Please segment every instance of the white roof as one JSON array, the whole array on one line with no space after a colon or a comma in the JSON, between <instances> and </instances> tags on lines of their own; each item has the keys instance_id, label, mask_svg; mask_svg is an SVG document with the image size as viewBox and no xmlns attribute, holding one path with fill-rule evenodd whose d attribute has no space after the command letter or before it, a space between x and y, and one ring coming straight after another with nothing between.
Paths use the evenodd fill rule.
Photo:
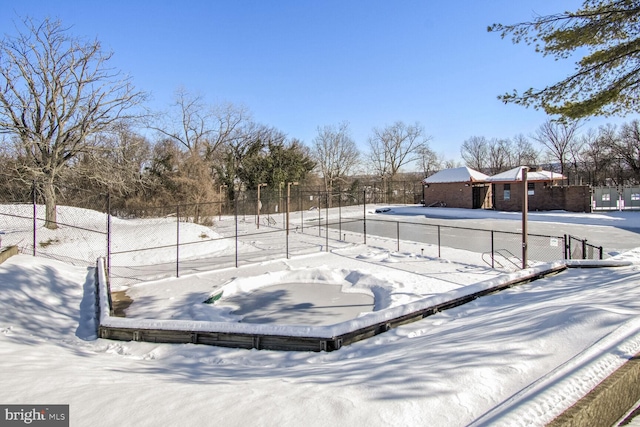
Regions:
<instances>
[{"instance_id":1,"label":"white roof","mask_svg":"<svg viewBox=\"0 0 640 427\"><path fill-rule=\"evenodd\" d=\"M507 171L487 178L487 181L492 182L509 182L522 181L522 172L523 166L520 166ZM562 174L555 172L541 170L533 171L529 170L527 174L527 181L544 181L561 180L566 178Z\"/></svg>"},{"instance_id":2,"label":"white roof","mask_svg":"<svg viewBox=\"0 0 640 427\"><path fill-rule=\"evenodd\" d=\"M440 171L429 177L424 179L423 182L427 184L436 183L450 183L463 182L484 181L489 177L482 173L466 167L461 167L459 168L447 169Z\"/></svg>"}]
</instances>

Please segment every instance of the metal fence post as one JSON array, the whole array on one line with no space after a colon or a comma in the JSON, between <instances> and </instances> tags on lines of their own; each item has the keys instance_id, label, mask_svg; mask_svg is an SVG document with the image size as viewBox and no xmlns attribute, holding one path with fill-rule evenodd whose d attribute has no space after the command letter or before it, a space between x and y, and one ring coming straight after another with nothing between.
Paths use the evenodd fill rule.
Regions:
<instances>
[{"instance_id":1,"label":"metal fence post","mask_svg":"<svg viewBox=\"0 0 640 427\"><path fill-rule=\"evenodd\" d=\"M326 205L325 210L326 214L325 223L326 231L325 229L326 237L326 247L325 252L329 252L329 219L328 220L329 212L329 194L327 191L325 194L325 199Z\"/></svg>"},{"instance_id":2,"label":"metal fence post","mask_svg":"<svg viewBox=\"0 0 640 427\"><path fill-rule=\"evenodd\" d=\"M37 203L36 184L34 180L33 187L33 256L36 256L37 238Z\"/></svg>"},{"instance_id":3,"label":"metal fence post","mask_svg":"<svg viewBox=\"0 0 640 427\"><path fill-rule=\"evenodd\" d=\"M302 193L301 193L299 188L298 187L298 192L299 206L301 217L301 233L304 233L304 209L302 201Z\"/></svg>"},{"instance_id":4,"label":"metal fence post","mask_svg":"<svg viewBox=\"0 0 640 427\"><path fill-rule=\"evenodd\" d=\"M364 189L363 192L363 226L364 244L366 245L367 230L366 229L366 189Z\"/></svg>"},{"instance_id":5,"label":"metal fence post","mask_svg":"<svg viewBox=\"0 0 640 427\"><path fill-rule=\"evenodd\" d=\"M584 239L582 241L582 259L587 259L586 257L587 247L586 243L587 241L588 240Z\"/></svg>"},{"instance_id":6,"label":"metal fence post","mask_svg":"<svg viewBox=\"0 0 640 427\"><path fill-rule=\"evenodd\" d=\"M439 225L437 225L438 243L438 257L441 258L441 226Z\"/></svg>"},{"instance_id":7,"label":"metal fence post","mask_svg":"<svg viewBox=\"0 0 640 427\"><path fill-rule=\"evenodd\" d=\"M238 265L238 247L239 249L238 242L238 204L237 197L238 196L234 197L234 207L235 229L235 266L237 269Z\"/></svg>"},{"instance_id":8,"label":"metal fence post","mask_svg":"<svg viewBox=\"0 0 640 427\"><path fill-rule=\"evenodd\" d=\"M180 205L177 205L176 208L176 277L179 277L179 254L180 226Z\"/></svg>"},{"instance_id":9,"label":"metal fence post","mask_svg":"<svg viewBox=\"0 0 640 427\"><path fill-rule=\"evenodd\" d=\"M107 271L107 278L111 278L110 272L111 262L111 212L110 214L111 208L111 204L110 193L107 193L107 267L106 265Z\"/></svg>"},{"instance_id":10,"label":"metal fence post","mask_svg":"<svg viewBox=\"0 0 640 427\"><path fill-rule=\"evenodd\" d=\"M340 236L342 236L342 229L341 210L341 190L339 190L338 198L339 210L339 235L338 240L340 240Z\"/></svg>"},{"instance_id":11,"label":"metal fence post","mask_svg":"<svg viewBox=\"0 0 640 427\"><path fill-rule=\"evenodd\" d=\"M400 223L401 222L397 221L397 231L397 251L400 252Z\"/></svg>"},{"instance_id":12,"label":"metal fence post","mask_svg":"<svg viewBox=\"0 0 640 427\"><path fill-rule=\"evenodd\" d=\"M318 236L321 237L321 198L319 190L317 195L318 201Z\"/></svg>"}]
</instances>

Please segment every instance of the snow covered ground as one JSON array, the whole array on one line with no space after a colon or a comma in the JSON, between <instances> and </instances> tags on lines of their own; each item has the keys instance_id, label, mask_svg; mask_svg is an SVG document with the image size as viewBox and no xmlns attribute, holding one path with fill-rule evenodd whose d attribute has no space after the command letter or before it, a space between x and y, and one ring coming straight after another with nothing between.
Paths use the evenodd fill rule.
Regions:
<instances>
[{"instance_id":1,"label":"snow covered ground","mask_svg":"<svg viewBox=\"0 0 640 427\"><path fill-rule=\"evenodd\" d=\"M457 426L472 425L535 426L547 423L640 350L640 249L626 251L616 257L630 262L628 266L602 269L575 269L469 303L329 353L295 353L231 349L202 346L119 342L96 339L93 311L93 271L51 260L21 254L0 265L0 404L70 404L71 425L266 425L420 425ZM449 250L443 259L422 255L420 246L406 241L398 252L393 241L375 238L368 248L354 241L333 244L330 253L320 250L279 260L267 260L238 269L226 267L214 273L200 273L172 280L167 278L126 288L135 301L127 315L221 320L201 301L222 286L249 276L258 286L286 274L288 280L310 280L309 271L324 272L327 283L343 280L342 284L375 294L379 310L477 285L502 273L485 268L475 254ZM624 221L627 228L639 227L639 213L585 216L554 212L546 221L558 223L579 221L606 227ZM149 229L141 222L130 228L138 239L151 239ZM225 258L233 248L213 244L209 251ZM265 241L262 245L243 245L247 252L278 243ZM150 265L162 258L158 250L144 260ZM193 228L194 236L216 231ZM291 239L310 237L291 232ZM65 237L57 234L60 245L65 245Z\"/></svg>"}]
</instances>

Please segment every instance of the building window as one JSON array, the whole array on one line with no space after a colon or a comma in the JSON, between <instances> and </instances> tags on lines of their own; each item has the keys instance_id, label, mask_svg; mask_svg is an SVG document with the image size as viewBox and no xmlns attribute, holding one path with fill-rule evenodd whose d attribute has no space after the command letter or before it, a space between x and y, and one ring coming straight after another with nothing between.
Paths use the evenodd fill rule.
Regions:
<instances>
[{"instance_id":1,"label":"building window","mask_svg":"<svg viewBox=\"0 0 640 427\"><path fill-rule=\"evenodd\" d=\"M510 200L510 184L504 184L504 189L503 196L504 200Z\"/></svg>"},{"instance_id":2,"label":"building window","mask_svg":"<svg viewBox=\"0 0 640 427\"><path fill-rule=\"evenodd\" d=\"M602 194L602 201L610 201L610 194L606 193L604 194Z\"/></svg>"},{"instance_id":3,"label":"building window","mask_svg":"<svg viewBox=\"0 0 640 427\"><path fill-rule=\"evenodd\" d=\"M531 183L527 183L528 187L528 195L531 196L535 194L535 183L529 182Z\"/></svg>"},{"instance_id":4,"label":"building window","mask_svg":"<svg viewBox=\"0 0 640 427\"><path fill-rule=\"evenodd\" d=\"M634 201L640 201L640 193L632 193L631 196L631 200Z\"/></svg>"}]
</instances>

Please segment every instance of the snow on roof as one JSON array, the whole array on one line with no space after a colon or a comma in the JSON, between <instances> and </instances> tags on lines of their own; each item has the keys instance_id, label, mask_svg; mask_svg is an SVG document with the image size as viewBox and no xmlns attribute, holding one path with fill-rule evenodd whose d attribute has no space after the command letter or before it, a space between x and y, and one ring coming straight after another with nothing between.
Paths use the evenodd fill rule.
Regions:
<instances>
[{"instance_id":1,"label":"snow on roof","mask_svg":"<svg viewBox=\"0 0 640 427\"><path fill-rule=\"evenodd\" d=\"M486 180L490 182L509 182L522 181L522 170L525 166L520 166L507 171L487 178ZM527 181L549 181L566 179L566 177L559 173L555 173L550 171L540 170L535 171L529 170L527 174Z\"/></svg>"},{"instance_id":2,"label":"snow on roof","mask_svg":"<svg viewBox=\"0 0 640 427\"><path fill-rule=\"evenodd\" d=\"M488 177L487 175L467 167L460 167L458 168L448 169L440 171L429 177L424 179L423 182L427 184L436 183L448 183L478 181L485 181Z\"/></svg>"}]
</instances>

